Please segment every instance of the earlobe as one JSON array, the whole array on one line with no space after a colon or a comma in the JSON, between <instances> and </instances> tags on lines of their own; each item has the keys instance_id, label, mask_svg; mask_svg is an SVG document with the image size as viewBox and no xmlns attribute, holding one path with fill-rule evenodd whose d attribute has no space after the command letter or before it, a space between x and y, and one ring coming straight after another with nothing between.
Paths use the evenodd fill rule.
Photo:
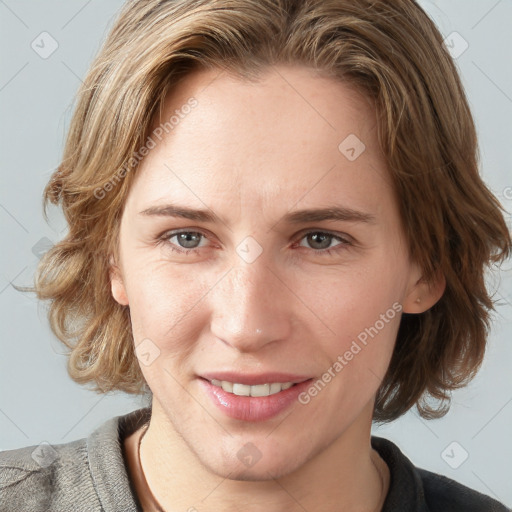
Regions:
<instances>
[{"instance_id":1,"label":"earlobe","mask_svg":"<svg viewBox=\"0 0 512 512\"><path fill-rule=\"evenodd\" d=\"M110 264L109 275L110 275L111 291L113 297L120 305L127 306L129 305L129 303L125 288L119 267L116 264L112 256L111 256L109 264Z\"/></svg>"},{"instance_id":2,"label":"earlobe","mask_svg":"<svg viewBox=\"0 0 512 512\"><path fill-rule=\"evenodd\" d=\"M443 273L439 271L437 272L434 282L428 283L421 277L416 282L404 301L403 308L403 312L417 314L425 312L438 302L445 290L446 286L446 281Z\"/></svg>"}]
</instances>

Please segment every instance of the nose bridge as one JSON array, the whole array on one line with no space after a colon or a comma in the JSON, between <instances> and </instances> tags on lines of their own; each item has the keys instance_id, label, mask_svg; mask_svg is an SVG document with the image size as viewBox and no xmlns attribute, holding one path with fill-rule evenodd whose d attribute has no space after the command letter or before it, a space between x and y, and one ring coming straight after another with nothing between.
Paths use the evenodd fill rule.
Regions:
<instances>
[{"instance_id":1,"label":"nose bridge","mask_svg":"<svg viewBox=\"0 0 512 512\"><path fill-rule=\"evenodd\" d=\"M265 260L261 257L251 263L241 261L234 266L215 288L212 294L212 331L215 336L231 346L243 351L254 351L271 342L289 336L291 315L289 309L292 302L286 295L287 290L285 286L267 266Z\"/></svg>"}]
</instances>

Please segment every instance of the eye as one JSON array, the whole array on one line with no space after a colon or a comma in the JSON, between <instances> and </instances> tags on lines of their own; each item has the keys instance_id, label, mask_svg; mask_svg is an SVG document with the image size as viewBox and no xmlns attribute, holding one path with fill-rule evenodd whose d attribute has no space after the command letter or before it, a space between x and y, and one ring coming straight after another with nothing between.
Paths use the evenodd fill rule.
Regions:
<instances>
[{"instance_id":1,"label":"eye","mask_svg":"<svg viewBox=\"0 0 512 512\"><path fill-rule=\"evenodd\" d=\"M309 244L310 248L315 249L315 252L321 253L331 254L340 250L344 250L353 244L347 239L340 236L328 232L318 231L309 231L302 236L301 240L305 240ZM339 243L331 247L332 242L336 240L340 242ZM305 245L300 244L301 248Z\"/></svg>"},{"instance_id":2,"label":"eye","mask_svg":"<svg viewBox=\"0 0 512 512\"><path fill-rule=\"evenodd\" d=\"M205 235L199 232L187 231L183 231L179 232L168 232L163 234L159 239L163 242L167 242L169 247L174 251L186 254L197 251L200 246L201 239L206 239ZM171 241L176 238L175 242Z\"/></svg>"},{"instance_id":3,"label":"eye","mask_svg":"<svg viewBox=\"0 0 512 512\"><path fill-rule=\"evenodd\" d=\"M321 231L310 231L303 234L300 240L305 240L311 249L316 253L329 255L344 249L353 245L348 239L350 237L344 237L327 232ZM173 251L183 254L191 254L199 251L205 244L201 245L201 241L209 238L201 232L189 231L180 231L178 232L167 232L160 236L159 241L165 243ZM340 242L332 246L333 241ZM300 247L308 247L302 244L299 244Z\"/></svg>"}]
</instances>

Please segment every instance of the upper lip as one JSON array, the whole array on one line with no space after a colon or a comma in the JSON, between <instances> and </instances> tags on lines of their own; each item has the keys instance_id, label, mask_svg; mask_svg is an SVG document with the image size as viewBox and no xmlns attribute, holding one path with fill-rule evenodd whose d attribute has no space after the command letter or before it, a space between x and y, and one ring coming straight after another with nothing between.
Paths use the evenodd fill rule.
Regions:
<instances>
[{"instance_id":1,"label":"upper lip","mask_svg":"<svg viewBox=\"0 0 512 512\"><path fill-rule=\"evenodd\" d=\"M258 374L242 373L230 371L225 371L221 372L209 372L203 373L199 376L210 381L214 379L221 381L225 381L247 385L256 385L270 383L284 383L288 382L297 383L303 382L312 378L312 377L279 372L271 372Z\"/></svg>"}]
</instances>

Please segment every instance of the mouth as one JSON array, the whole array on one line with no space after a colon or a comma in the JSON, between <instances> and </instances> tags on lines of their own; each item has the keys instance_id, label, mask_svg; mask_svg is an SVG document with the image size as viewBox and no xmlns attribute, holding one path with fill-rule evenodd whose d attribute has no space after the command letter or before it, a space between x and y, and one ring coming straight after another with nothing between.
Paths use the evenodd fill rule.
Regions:
<instances>
[{"instance_id":1,"label":"mouth","mask_svg":"<svg viewBox=\"0 0 512 512\"><path fill-rule=\"evenodd\" d=\"M271 381L255 384L247 384L232 380L209 379L201 376L198 380L201 388L213 405L225 415L231 418L247 422L259 422L267 420L279 415L298 401L300 394L306 391L314 378L301 378L297 383L291 380Z\"/></svg>"},{"instance_id":2,"label":"mouth","mask_svg":"<svg viewBox=\"0 0 512 512\"><path fill-rule=\"evenodd\" d=\"M205 373L198 376L207 381L214 386L221 388L226 392L239 396L246 396L261 397L268 396L279 393L312 378L311 376L300 375L281 372L269 372L257 374L251 374L247 372L221 371Z\"/></svg>"},{"instance_id":3,"label":"mouth","mask_svg":"<svg viewBox=\"0 0 512 512\"><path fill-rule=\"evenodd\" d=\"M223 380L213 379L208 382L214 386L221 388L226 392L239 396L264 397L276 394L297 385L299 383L293 382L276 382L253 385L250 385Z\"/></svg>"}]
</instances>

